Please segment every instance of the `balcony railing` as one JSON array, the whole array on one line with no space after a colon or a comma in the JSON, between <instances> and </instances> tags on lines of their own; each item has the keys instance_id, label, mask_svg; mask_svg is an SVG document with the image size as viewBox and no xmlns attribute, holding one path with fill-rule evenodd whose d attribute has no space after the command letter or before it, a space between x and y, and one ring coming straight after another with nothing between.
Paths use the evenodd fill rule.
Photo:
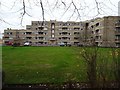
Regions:
<instances>
[{"instance_id":1,"label":"balcony railing","mask_svg":"<svg viewBox=\"0 0 120 90\"><path fill-rule=\"evenodd\" d=\"M115 39L115 42L120 42L120 39Z\"/></svg>"},{"instance_id":2,"label":"balcony railing","mask_svg":"<svg viewBox=\"0 0 120 90\"><path fill-rule=\"evenodd\" d=\"M57 39L53 38L48 39L51 41L55 41Z\"/></svg>"},{"instance_id":3,"label":"balcony railing","mask_svg":"<svg viewBox=\"0 0 120 90\"><path fill-rule=\"evenodd\" d=\"M120 27L120 22L118 22L114 25L117 27Z\"/></svg>"},{"instance_id":4,"label":"balcony railing","mask_svg":"<svg viewBox=\"0 0 120 90\"><path fill-rule=\"evenodd\" d=\"M116 36L117 35L120 35L120 31L115 31Z\"/></svg>"}]
</instances>

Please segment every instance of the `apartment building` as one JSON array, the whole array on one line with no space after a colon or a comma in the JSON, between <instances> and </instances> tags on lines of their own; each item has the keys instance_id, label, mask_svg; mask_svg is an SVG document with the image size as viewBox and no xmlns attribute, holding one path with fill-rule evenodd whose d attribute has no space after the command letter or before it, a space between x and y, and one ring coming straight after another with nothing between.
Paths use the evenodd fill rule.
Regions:
<instances>
[{"instance_id":1,"label":"apartment building","mask_svg":"<svg viewBox=\"0 0 120 90\"><path fill-rule=\"evenodd\" d=\"M32 20L31 25L26 25L26 29L24 30L25 29L20 30L14 29L10 29L4 30L4 36L3 38L5 43L12 42L16 39L17 40L21 40L21 44L25 43L26 42L32 43L30 44L34 46L47 45L58 45L60 43L65 43L66 45L69 44L74 45L78 44L80 40L79 35L80 37L80 32L82 31L84 27L83 26L83 22L75 22L71 21L65 22L53 20L49 20L51 21L44 21L46 22L40 21L33 21Z\"/></svg>"},{"instance_id":2,"label":"apartment building","mask_svg":"<svg viewBox=\"0 0 120 90\"><path fill-rule=\"evenodd\" d=\"M109 47L120 47L120 39L119 41L120 37L120 16L108 16L106 17L93 19L89 21L89 24L87 28L88 35L87 33L88 37L86 38L90 39L87 41L91 41L88 43L92 42L96 45L98 46Z\"/></svg>"},{"instance_id":3,"label":"apartment building","mask_svg":"<svg viewBox=\"0 0 120 90\"><path fill-rule=\"evenodd\" d=\"M94 45L108 47L114 46L115 47L120 47L120 16L106 16L108 17L98 18L81 22L68 21L66 22L58 21L54 20L46 21L33 21L32 20L31 25L26 25L26 29L19 29L21 30L15 29L8 29L4 30L4 38L3 36L4 43L13 42L18 42L22 45L26 42L32 43L30 44L34 46L49 45L57 45L60 43L65 43L67 46L67 44L76 45L80 44L87 45Z\"/></svg>"}]
</instances>

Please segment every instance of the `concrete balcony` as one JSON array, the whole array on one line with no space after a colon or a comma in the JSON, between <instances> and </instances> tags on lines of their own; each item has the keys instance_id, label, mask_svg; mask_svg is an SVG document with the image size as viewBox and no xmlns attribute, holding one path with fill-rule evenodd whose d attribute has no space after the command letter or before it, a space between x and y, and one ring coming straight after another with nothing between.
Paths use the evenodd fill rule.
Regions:
<instances>
[{"instance_id":1,"label":"concrete balcony","mask_svg":"<svg viewBox=\"0 0 120 90\"><path fill-rule=\"evenodd\" d=\"M48 40L52 41L56 41L56 38L51 38Z\"/></svg>"},{"instance_id":2,"label":"concrete balcony","mask_svg":"<svg viewBox=\"0 0 120 90\"><path fill-rule=\"evenodd\" d=\"M120 35L120 31L115 31L115 35Z\"/></svg>"},{"instance_id":3,"label":"concrete balcony","mask_svg":"<svg viewBox=\"0 0 120 90\"><path fill-rule=\"evenodd\" d=\"M115 24L116 27L120 27L120 22L119 22Z\"/></svg>"},{"instance_id":4,"label":"concrete balcony","mask_svg":"<svg viewBox=\"0 0 120 90\"><path fill-rule=\"evenodd\" d=\"M116 44L118 42L120 42L120 39L115 39Z\"/></svg>"}]
</instances>

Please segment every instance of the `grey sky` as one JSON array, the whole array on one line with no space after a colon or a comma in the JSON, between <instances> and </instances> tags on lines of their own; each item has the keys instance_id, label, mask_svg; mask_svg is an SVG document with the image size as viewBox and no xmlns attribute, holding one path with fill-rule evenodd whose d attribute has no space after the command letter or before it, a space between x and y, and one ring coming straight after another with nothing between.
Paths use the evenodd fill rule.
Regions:
<instances>
[{"instance_id":1,"label":"grey sky","mask_svg":"<svg viewBox=\"0 0 120 90\"><path fill-rule=\"evenodd\" d=\"M57 4L56 2L57 0L42 0L43 2L44 9L45 15L45 20L51 20L66 21L70 20L73 21L77 21L91 19L97 17L108 16L108 15L112 16L114 15L118 15L118 4L119 0L96 0L98 1L100 14L98 16L97 13L98 13L97 10L95 0L73 0L73 1L78 9L79 9L80 17L77 12L77 11L74 12L74 6L72 4L68 10L67 9L69 6L72 0L58 0L58 2ZM26 15L24 16L23 21L22 27L20 24L20 20L21 14L19 14L23 12L24 11L20 10L22 7L22 0L0 0L0 20L1 24L0 25L0 33L3 33L4 29L9 28L26 28L24 27L28 24L31 24L31 21L36 20L42 20L41 8L39 3L36 1L40 1L38 0L24 0L27 2L26 5L26 9L27 13L31 16ZM2 21L3 20L7 21L6 22L6 23ZM64 12L67 11L66 13ZM74 13L73 15L73 11ZM65 3L62 3L63 2Z\"/></svg>"}]
</instances>

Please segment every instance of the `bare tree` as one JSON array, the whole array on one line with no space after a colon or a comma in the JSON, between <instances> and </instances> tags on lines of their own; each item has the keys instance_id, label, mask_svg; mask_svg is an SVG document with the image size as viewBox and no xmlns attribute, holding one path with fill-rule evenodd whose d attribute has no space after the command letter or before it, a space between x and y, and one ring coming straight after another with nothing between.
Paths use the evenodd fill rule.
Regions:
<instances>
[{"instance_id":1,"label":"bare tree","mask_svg":"<svg viewBox=\"0 0 120 90\"><path fill-rule=\"evenodd\" d=\"M34 7L35 6L36 6L42 10L40 11L39 15L42 16L42 20L44 21L46 17L45 13L46 14L49 10L51 15L56 16L53 14L55 10L57 11L62 8L63 13L62 11L61 17L60 15L59 17L61 18L65 16L66 15L68 15L67 13L70 13L69 16L68 20L71 20L72 16L74 18L75 15L76 19L77 20L81 20L83 16L86 16L86 18L91 11L95 11L96 12L96 16L95 14L94 17L104 14L106 14L104 8L110 9L113 12L116 12L111 8L109 8L105 2L104 1L94 0L93 1L93 7L90 7L89 2L85 0L81 1L77 0L78 1L71 0L67 1L63 0L51 0L53 1L46 0L42 1L44 0L13 0L13 5L9 6L8 7L11 7L11 10L16 7L17 7L18 3L20 6L20 8L15 12L20 13L21 17L20 23L22 24L23 21L25 16L26 15L30 17L32 17L31 13L30 13ZM1 7L4 6L6 7L8 6L2 1L0 1L0 5ZM7 23L5 22L8 22L4 20L4 18L0 17L0 21ZM111 1L112 0L107 1L113 6L116 7ZM48 7L47 9L45 8Z\"/></svg>"},{"instance_id":2,"label":"bare tree","mask_svg":"<svg viewBox=\"0 0 120 90\"><path fill-rule=\"evenodd\" d=\"M120 49L118 48L111 48L111 53L113 64L113 70L114 76L117 82L117 87L120 88Z\"/></svg>"},{"instance_id":3,"label":"bare tree","mask_svg":"<svg viewBox=\"0 0 120 90\"><path fill-rule=\"evenodd\" d=\"M81 53L81 55L84 59L86 63L87 67L87 74L88 80L91 86L91 88L96 88L97 86L97 69L96 71L97 64L96 64L98 56L98 47L84 47Z\"/></svg>"}]
</instances>

